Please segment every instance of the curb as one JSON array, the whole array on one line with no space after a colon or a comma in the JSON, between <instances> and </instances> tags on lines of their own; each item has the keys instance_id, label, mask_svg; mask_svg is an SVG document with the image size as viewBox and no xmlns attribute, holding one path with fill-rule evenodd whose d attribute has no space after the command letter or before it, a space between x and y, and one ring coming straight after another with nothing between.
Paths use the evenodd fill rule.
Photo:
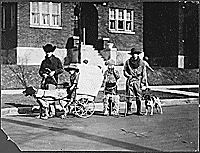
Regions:
<instances>
[{"instance_id":1,"label":"curb","mask_svg":"<svg viewBox=\"0 0 200 153\"><path fill-rule=\"evenodd\" d=\"M161 105L164 106L171 106L182 105L195 104L199 104L199 98L186 98L184 99L161 99ZM1 116L12 115L26 114L33 113L34 108L35 109L37 109L40 107L38 106L35 106L31 107L25 107L15 108L17 107L11 108L5 108L1 109ZM103 109L103 103L95 103L95 111L102 111ZM123 109L124 109L124 102L120 102L120 108ZM61 105L56 105L56 107L57 109L62 110L60 106ZM144 105L144 101L142 101L142 107L146 107Z\"/></svg>"}]
</instances>

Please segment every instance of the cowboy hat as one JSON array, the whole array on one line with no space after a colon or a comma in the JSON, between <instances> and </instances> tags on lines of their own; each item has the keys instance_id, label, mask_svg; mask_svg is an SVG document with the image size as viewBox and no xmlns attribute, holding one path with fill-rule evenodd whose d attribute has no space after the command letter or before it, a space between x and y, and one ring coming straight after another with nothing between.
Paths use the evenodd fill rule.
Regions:
<instances>
[{"instance_id":1,"label":"cowboy hat","mask_svg":"<svg viewBox=\"0 0 200 153\"><path fill-rule=\"evenodd\" d=\"M63 68L68 72L71 70L76 70L74 71L79 72L79 70L76 65L68 65Z\"/></svg>"},{"instance_id":2,"label":"cowboy hat","mask_svg":"<svg viewBox=\"0 0 200 153\"><path fill-rule=\"evenodd\" d=\"M137 50L134 48L132 48L130 53L127 53L131 55L135 54L139 54L143 52L142 50Z\"/></svg>"},{"instance_id":3,"label":"cowboy hat","mask_svg":"<svg viewBox=\"0 0 200 153\"><path fill-rule=\"evenodd\" d=\"M106 64L104 65L110 65L108 66L115 65L115 60L114 59L110 59L104 63Z\"/></svg>"},{"instance_id":4,"label":"cowboy hat","mask_svg":"<svg viewBox=\"0 0 200 153\"><path fill-rule=\"evenodd\" d=\"M47 45L43 46L43 50L46 52L53 52L56 48L56 46L52 46L51 44L45 44Z\"/></svg>"}]
</instances>

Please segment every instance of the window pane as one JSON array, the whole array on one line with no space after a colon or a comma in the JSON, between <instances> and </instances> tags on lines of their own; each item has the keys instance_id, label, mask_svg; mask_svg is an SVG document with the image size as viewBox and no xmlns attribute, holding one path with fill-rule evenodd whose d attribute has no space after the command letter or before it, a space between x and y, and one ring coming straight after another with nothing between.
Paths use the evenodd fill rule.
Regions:
<instances>
[{"instance_id":1,"label":"window pane","mask_svg":"<svg viewBox=\"0 0 200 153\"><path fill-rule=\"evenodd\" d=\"M115 9L111 9L110 12L110 18L115 19Z\"/></svg>"},{"instance_id":2,"label":"window pane","mask_svg":"<svg viewBox=\"0 0 200 153\"><path fill-rule=\"evenodd\" d=\"M2 10L3 8L2 13L2 29L5 29L6 27L6 16L5 7L3 5Z\"/></svg>"},{"instance_id":3,"label":"window pane","mask_svg":"<svg viewBox=\"0 0 200 153\"><path fill-rule=\"evenodd\" d=\"M126 13L127 20L131 20L132 16L131 18L131 11L129 10L127 10L127 15Z\"/></svg>"},{"instance_id":4,"label":"window pane","mask_svg":"<svg viewBox=\"0 0 200 153\"><path fill-rule=\"evenodd\" d=\"M42 18L43 24L49 24L49 15L43 14L42 13Z\"/></svg>"},{"instance_id":5,"label":"window pane","mask_svg":"<svg viewBox=\"0 0 200 153\"><path fill-rule=\"evenodd\" d=\"M118 18L120 19L124 19L124 15L123 10L119 10Z\"/></svg>"},{"instance_id":6,"label":"window pane","mask_svg":"<svg viewBox=\"0 0 200 153\"><path fill-rule=\"evenodd\" d=\"M39 3L37 2L32 2L32 12L38 13L39 11Z\"/></svg>"},{"instance_id":7,"label":"window pane","mask_svg":"<svg viewBox=\"0 0 200 153\"><path fill-rule=\"evenodd\" d=\"M48 14L49 14L49 6L48 2L42 2L42 12Z\"/></svg>"},{"instance_id":8,"label":"window pane","mask_svg":"<svg viewBox=\"0 0 200 153\"><path fill-rule=\"evenodd\" d=\"M58 16L54 15L52 15L52 24L54 25L58 25Z\"/></svg>"},{"instance_id":9,"label":"window pane","mask_svg":"<svg viewBox=\"0 0 200 153\"><path fill-rule=\"evenodd\" d=\"M37 14L33 13L32 16L32 23L34 24L38 24L39 22L39 14Z\"/></svg>"},{"instance_id":10,"label":"window pane","mask_svg":"<svg viewBox=\"0 0 200 153\"><path fill-rule=\"evenodd\" d=\"M118 29L124 29L124 21L118 21Z\"/></svg>"},{"instance_id":11,"label":"window pane","mask_svg":"<svg viewBox=\"0 0 200 153\"><path fill-rule=\"evenodd\" d=\"M110 22L110 29L115 29L115 22L116 21L112 20Z\"/></svg>"},{"instance_id":12,"label":"window pane","mask_svg":"<svg viewBox=\"0 0 200 153\"><path fill-rule=\"evenodd\" d=\"M57 3L52 3L52 14L59 14L59 4Z\"/></svg>"},{"instance_id":13,"label":"window pane","mask_svg":"<svg viewBox=\"0 0 200 153\"><path fill-rule=\"evenodd\" d=\"M131 30L131 21L127 21L126 24L126 30Z\"/></svg>"}]
</instances>

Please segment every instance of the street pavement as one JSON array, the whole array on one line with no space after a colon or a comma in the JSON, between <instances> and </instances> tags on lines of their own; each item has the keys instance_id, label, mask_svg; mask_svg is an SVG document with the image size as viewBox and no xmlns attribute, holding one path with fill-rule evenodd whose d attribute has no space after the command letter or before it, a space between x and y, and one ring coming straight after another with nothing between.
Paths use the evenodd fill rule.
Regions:
<instances>
[{"instance_id":1,"label":"street pavement","mask_svg":"<svg viewBox=\"0 0 200 153\"><path fill-rule=\"evenodd\" d=\"M72 116L70 115L67 119L53 118L46 120L35 119L35 114L23 114L3 116L2 119L2 129L19 148L22 151L117 151L150 152L173 151L178 151L193 152L199 150L198 145L198 115L199 109L197 104L186 104L188 105L166 106L163 107L163 114L156 113L152 116L144 116L130 115L123 118L123 114L118 118L111 116L103 116L101 112L97 112L89 118L85 119Z\"/></svg>"},{"instance_id":2,"label":"street pavement","mask_svg":"<svg viewBox=\"0 0 200 153\"><path fill-rule=\"evenodd\" d=\"M198 88L198 85L182 85L178 86L150 86L151 90L166 92L171 92L191 96L197 96L197 98L173 99L161 99L164 114L156 114L153 116L140 116L132 115L124 117L123 115L125 103L123 102L120 103L120 117L116 118L112 116L102 116L103 104L101 103L95 103L95 114L89 118L85 119L80 118L69 115L69 118L63 120L58 117L47 119L49 120L41 120L34 118L37 114L32 112L33 108L38 109L38 105L31 108L6 108L1 110L2 129L13 142L23 151L39 151L43 150L50 151L76 151L80 150L87 151L137 151L151 151L155 152L159 151L194 151L199 150L198 145L198 122L199 102L198 93L173 90L169 89L182 88ZM21 94L23 90L14 90L10 91L1 90L1 94ZM142 110L145 111L144 102L142 100ZM133 109L135 109L135 102L133 105ZM56 108L60 109L59 104Z\"/></svg>"},{"instance_id":3,"label":"street pavement","mask_svg":"<svg viewBox=\"0 0 200 153\"><path fill-rule=\"evenodd\" d=\"M193 97L197 97L198 98L194 98L170 99L162 99L162 101L161 102L163 106L176 105L182 105L190 103L193 103L198 104L199 100L199 93L191 92L176 90L170 90L172 89L191 88L199 88L199 85L166 85L162 86L149 86L150 89L154 91L159 91L169 93L180 94ZM16 108L16 107L9 108L5 108L1 110L1 115L14 114L18 114L19 112L26 113L31 112L34 108L38 109L38 106L34 106L33 108L27 107ZM1 90L1 94L22 94L23 89L18 89L20 90ZM95 103L95 111L100 111L104 108L102 108L102 103ZM124 109L125 104L124 102L120 102L120 108ZM117 90L123 90L124 88L124 86L119 86L119 89ZM61 110L60 105L56 105L56 108ZM99 90L102 91L102 89Z\"/></svg>"}]
</instances>

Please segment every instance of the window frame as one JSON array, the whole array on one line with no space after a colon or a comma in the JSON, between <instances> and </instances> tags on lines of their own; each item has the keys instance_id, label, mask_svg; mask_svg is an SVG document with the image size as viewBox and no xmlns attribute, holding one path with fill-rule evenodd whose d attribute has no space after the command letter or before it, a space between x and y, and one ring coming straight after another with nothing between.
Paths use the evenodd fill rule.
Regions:
<instances>
[{"instance_id":1,"label":"window frame","mask_svg":"<svg viewBox=\"0 0 200 153\"><path fill-rule=\"evenodd\" d=\"M38 4L39 9L38 12L39 15L38 24L33 23L33 9L32 11L33 7L31 6L33 6L33 2L30 2L30 27L41 28L47 28L58 29L62 29L61 14L61 3L55 2L47 2L43 1L45 2L37 2ZM47 14L42 11L42 4L44 3L48 3L48 10L49 8L47 15L49 15L49 23L45 24L43 24L43 14ZM52 11L53 3L57 3L58 5L58 15L57 15L58 17L57 22L58 24L56 25L52 24L54 23L52 19L53 19L53 17L54 13ZM47 20L48 22L48 19Z\"/></svg>"},{"instance_id":2,"label":"window frame","mask_svg":"<svg viewBox=\"0 0 200 153\"><path fill-rule=\"evenodd\" d=\"M6 29L6 10L5 6L2 6L2 26L1 27L4 32Z\"/></svg>"},{"instance_id":3,"label":"window frame","mask_svg":"<svg viewBox=\"0 0 200 153\"><path fill-rule=\"evenodd\" d=\"M135 25L134 20L134 10L129 9L115 8L109 8L109 31L112 33L122 33L131 34L135 34L134 23ZM131 11L131 20L127 20L127 10L130 11ZM131 22L131 30L127 30L127 26L126 28L127 22ZM124 19L119 19L119 10L122 10L123 18ZM119 27L119 21L123 21L123 27L121 30ZM115 25L113 26L116 28L112 29L111 28L111 21L114 21ZM113 13L111 13L114 9L114 13L115 17L111 18L111 17Z\"/></svg>"}]
</instances>

